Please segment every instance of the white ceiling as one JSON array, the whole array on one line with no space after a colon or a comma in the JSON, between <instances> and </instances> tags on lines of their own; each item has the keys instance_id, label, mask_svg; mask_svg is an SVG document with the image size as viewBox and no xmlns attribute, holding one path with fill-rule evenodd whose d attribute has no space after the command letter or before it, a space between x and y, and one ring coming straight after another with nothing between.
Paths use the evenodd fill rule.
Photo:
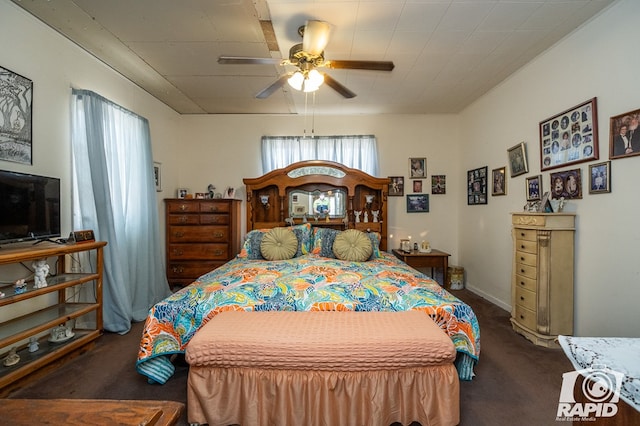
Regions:
<instances>
[{"instance_id":1,"label":"white ceiling","mask_svg":"<svg viewBox=\"0 0 640 426\"><path fill-rule=\"evenodd\" d=\"M315 114L457 113L519 68L616 0L250 0L11 0L84 48L179 113L188 114L291 114L314 110ZM308 98L286 85L267 99L255 99L255 95L289 70L282 66L266 65L221 65L216 62L220 55L287 58L290 46L301 41L296 31L308 18L326 21L332 25L330 40L325 50L326 59L394 61L396 67L392 72L353 70L324 70L358 95L346 100L326 85ZM271 20L280 51L269 51L259 20Z\"/></svg>"}]
</instances>

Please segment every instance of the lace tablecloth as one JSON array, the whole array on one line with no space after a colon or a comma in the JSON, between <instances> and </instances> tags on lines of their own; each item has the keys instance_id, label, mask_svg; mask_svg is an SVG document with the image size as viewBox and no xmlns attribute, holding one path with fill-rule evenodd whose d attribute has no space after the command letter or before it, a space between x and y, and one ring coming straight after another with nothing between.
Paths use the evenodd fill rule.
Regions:
<instances>
[{"instance_id":1,"label":"lace tablecloth","mask_svg":"<svg viewBox=\"0 0 640 426\"><path fill-rule=\"evenodd\" d=\"M589 337L558 336L558 341L576 370L589 369L607 369L623 374L619 397L640 412L640 338Z\"/></svg>"}]
</instances>

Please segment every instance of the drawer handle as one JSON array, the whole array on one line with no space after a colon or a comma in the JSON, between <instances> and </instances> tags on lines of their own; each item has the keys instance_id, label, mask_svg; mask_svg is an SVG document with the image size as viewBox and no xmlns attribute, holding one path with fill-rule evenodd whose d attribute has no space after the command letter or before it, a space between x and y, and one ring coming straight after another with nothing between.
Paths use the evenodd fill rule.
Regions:
<instances>
[{"instance_id":1,"label":"drawer handle","mask_svg":"<svg viewBox=\"0 0 640 426\"><path fill-rule=\"evenodd\" d=\"M522 315L520 315L520 319L524 319L524 316Z\"/></svg>"},{"instance_id":2,"label":"drawer handle","mask_svg":"<svg viewBox=\"0 0 640 426\"><path fill-rule=\"evenodd\" d=\"M187 222L187 218L186 216L182 216L179 218L179 222L182 223L183 223Z\"/></svg>"},{"instance_id":3,"label":"drawer handle","mask_svg":"<svg viewBox=\"0 0 640 426\"><path fill-rule=\"evenodd\" d=\"M523 261L526 259L523 257L521 257L520 260Z\"/></svg>"},{"instance_id":4,"label":"drawer handle","mask_svg":"<svg viewBox=\"0 0 640 426\"><path fill-rule=\"evenodd\" d=\"M525 233L523 232L521 232L521 237L524 237L525 235Z\"/></svg>"},{"instance_id":5,"label":"drawer handle","mask_svg":"<svg viewBox=\"0 0 640 426\"><path fill-rule=\"evenodd\" d=\"M186 209L189 208L185 205L184 204L180 205L179 209L182 211L188 210Z\"/></svg>"},{"instance_id":6,"label":"drawer handle","mask_svg":"<svg viewBox=\"0 0 640 426\"><path fill-rule=\"evenodd\" d=\"M180 238L184 236L184 233L182 232L175 232L175 237Z\"/></svg>"},{"instance_id":7,"label":"drawer handle","mask_svg":"<svg viewBox=\"0 0 640 426\"><path fill-rule=\"evenodd\" d=\"M521 245L521 248L524 249L525 247L525 245Z\"/></svg>"},{"instance_id":8,"label":"drawer handle","mask_svg":"<svg viewBox=\"0 0 640 426\"><path fill-rule=\"evenodd\" d=\"M526 299L522 296L520 296L520 300L524 301Z\"/></svg>"},{"instance_id":9,"label":"drawer handle","mask_svg":"<svg viewBox=\"0 0 640 426\"><path fill-rule=\"evenodd\" d=\"M224 251L220 250L216 250L215 252L214 250L214 255L219 256L223 255L224 253Z\"/></svg>"},{"instance_id":10,"label":"drawer handle","mask_svg":"<svg viewBox=\"0 0 640 426\"><path fill-rule=\"evenodd\" d=\"M523 273L526 271L523 269L521 269L520 272Z\"/></svg>"},{"instance_id":11,"label":"drawer handle","mask_svg":"<svg viewBox=\"0 0 640 426\"><path fill-rule=\"evenodd\" d=\"M182 255L185 253L182 250L174 249L173 252L174 255Z\"/></svg>"},{"instance_id":12,"label":"drawer handle","mask_svg":"<svg viewBox=\"0 0 640 426\"><path fill-rule=\"evenodd\" d=\"M173 267L172 271L175 273L177 273L182 274L184 271L182 267Z\"/></svg>"},{"instance_id":13,"label":"drawer handle","mask_svg":"<svg viewBox=\"0 0 640 426\"><path fill-rule=\"evenodd\" d=\"M521 281L520 284L523 286L525 286L525 283Z\"/></svg>"},{"instance_id":14,"label":"drawer handle","mask_svg":"<svg viewBox=\"0 0 640 426\"><path fill-rule=\"evenodd\" d=\"M224 233L222 232L216 232L215 234L214 232L214 237L218 238L222 238L224 235Z\"/></svg>"}]
</instances>

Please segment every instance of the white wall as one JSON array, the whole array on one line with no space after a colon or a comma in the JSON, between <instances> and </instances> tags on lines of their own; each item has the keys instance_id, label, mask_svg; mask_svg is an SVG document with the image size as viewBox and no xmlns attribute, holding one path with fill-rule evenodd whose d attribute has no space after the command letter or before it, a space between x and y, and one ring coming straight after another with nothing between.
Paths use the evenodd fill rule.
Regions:
<instances>
[{"instance_id":1,"label":"white wall","mask_svg":"<svg viewBox=\"0 0 640 426\"><path fill-rule=\"evenodd\" d=\"M408 177L408 157L427 157L427 175L442 174L447 175L447 195L430 195L430 212L406 214L406 197L389 197L388 232L394 236L389 241L390 248L399 247L399 239L409 236L414 240L428 239L434 247L444 250L452 254L451 262L456 263L458 250L457 219L457 205L465 193L460 189L465 180L460 175L458 163L459 150L457 133L458 118L451 115L433 116L415 115L385 115L381 116L320 116L315 118L315 134L374 134L378 142L380 162L380 176L405 176L405 194L412 193L412 184ZM220 190L230 186L240 188L235 197L244 199L242 178L262 176L260 140L263 135L302 135L304 128L304 117L276 115L272 116L250 115L190 116L183 116L181 134L182 146L180 155L176 155L180 170L176 188L167 195L174 196L177 187L186 187L192 192L206 192L207 184L212 183ZM430 180L423 179L423 192L430 193ZM307 134L310 132L310 120L308 120Z\"/></svg>"},{"instance_id":2,"label":"white wall","mask_svg":"<svg viewBox=\"0 0 640 426\"><path fill-rule=\"evenodd\" d=\"M510 307L510 283L512 243L510 233L510 212L521 211L526 201L525 178L541 173L545 192L550 188L549 172L540 173L538 122L597 96L600 160L552 170L556 171L581 168L584 199L570 201L568 208L577 213L575 284L575 334L586 336L640 336L637 302L640 298L640 263L637 249L640 238L640 228L635 224L640 208L638 193L640 157L612 160L612 193L593 195L588 193L588 165L609 159L609 117L640 108L640 87L638 73L640 62L637 47L640 31L637 20L640 15L640 2L633 0L621 0L530 63L460 114L462 147L461 168L466 170L486 165L491 169L507 165L507 148L522 141L526 141L529 161L529 173L508 180L508 196L490 197L488 206L460 206L460 257L468 275L468 286L505 307Z\"/></svg>"}]
</instances>

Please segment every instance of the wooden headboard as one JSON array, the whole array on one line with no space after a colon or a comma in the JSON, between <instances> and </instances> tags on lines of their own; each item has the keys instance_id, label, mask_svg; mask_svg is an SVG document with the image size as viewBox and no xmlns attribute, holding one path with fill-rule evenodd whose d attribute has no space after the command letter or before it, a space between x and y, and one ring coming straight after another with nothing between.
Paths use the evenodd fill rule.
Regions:
<instances>
[{"instance_id":1,"label":"wooden headboard","mask_svg":"<svg viewBox=\"0 0 640 426\"><path fill-rule=\"evenodd\" d=\"M277 169L257 178L246 178L242 180L246 186L247 202L247 232L254 229L272 228L294 223L298 224L308 220L313 226L322 226L340 229L356 228L363 231L378 232L382 235L380 249L387 250L387 202L389 179L374 177L359 170L350 168L335 162L314 160L295 163L281 169ZM345 214L338 217L306 215L291 215L292 202L290 196L297 191L316 192L329 192L341 189L346 196ZM373 212L378 212L378 221L374 223ZM356 221L356 212L360 212L359 217L360 221ZM372 201L367 203L367 198Z\"/></svg>"}]
</instances>

